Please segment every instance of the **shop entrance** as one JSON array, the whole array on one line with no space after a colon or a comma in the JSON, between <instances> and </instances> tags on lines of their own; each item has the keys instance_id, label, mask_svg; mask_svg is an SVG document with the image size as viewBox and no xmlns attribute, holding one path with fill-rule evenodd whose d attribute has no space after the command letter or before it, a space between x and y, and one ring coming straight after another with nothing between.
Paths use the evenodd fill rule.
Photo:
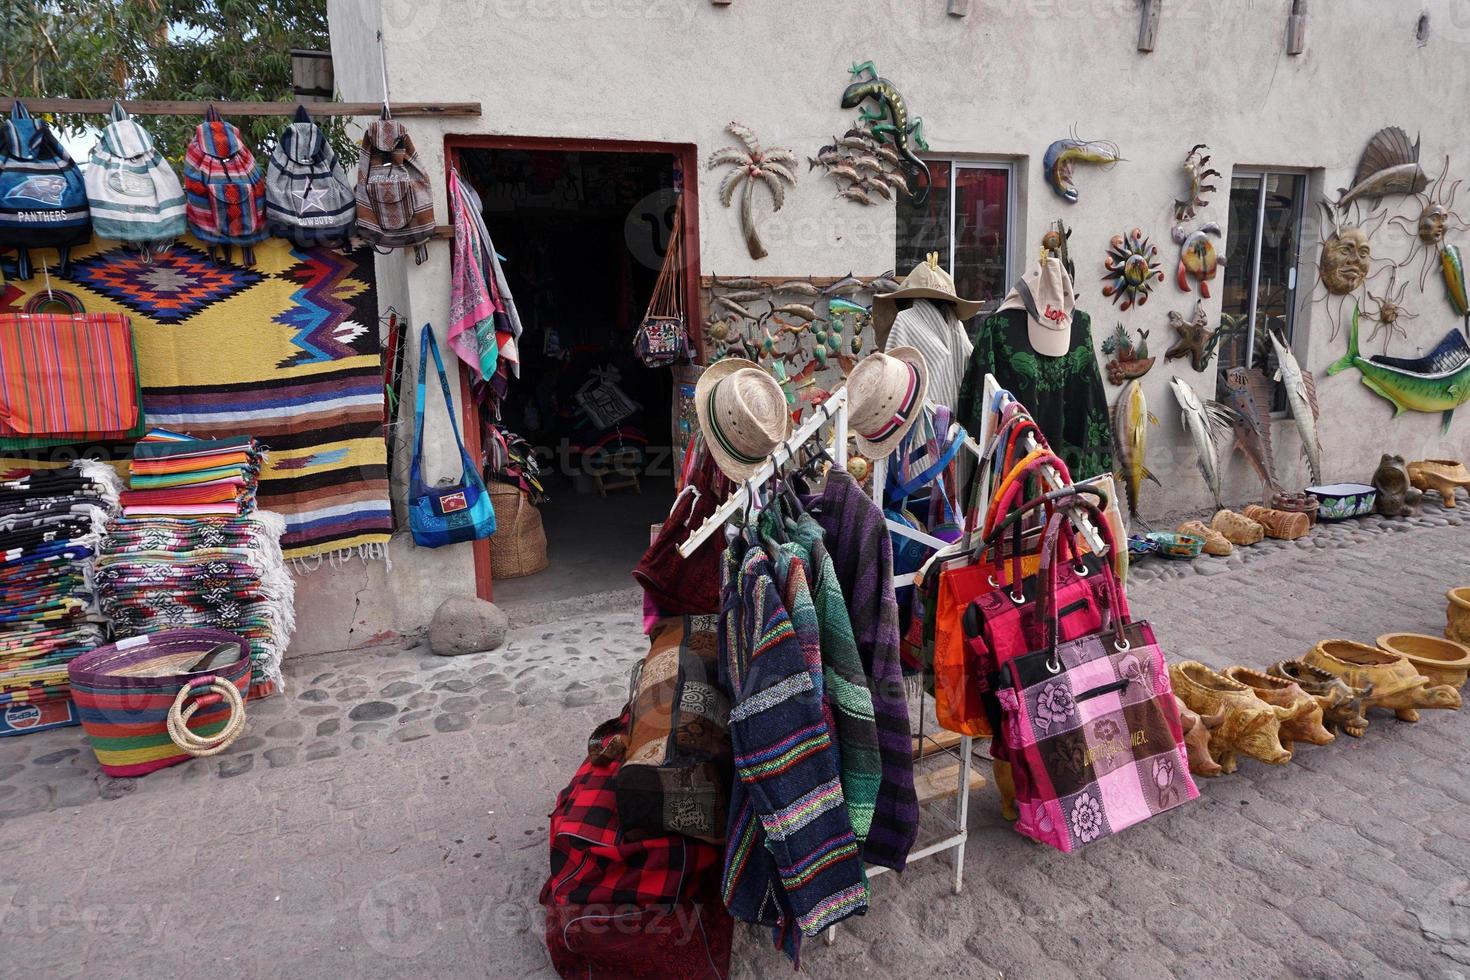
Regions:
<instances>
[{"instance_id":1,"label":"shop entrance","mask_svg":"<svg viewBox=\"0 0 1470 980\"><path fill-rule=\"evenodd\" d=\"M670 368L647 369L632 352L634 338L653 290L674 218L675 182L680 171L692 173L693 147L538 140L491 140L451 146L451 158L482 199L484 218L504 268L523 326L520 378L512 379L500 406L501 433L522 437L537 452L544 498L538 503L547 541L548 569L525 577L493 579L494 601L513 606L576 600L635 587L629 574L649 543L649 525L663 519L672 504L674 477L671 452L673 375ZM491 419L481 416L481 443L489 445ZM698 241L686 226L685 241Z\"/></svg>"}]
</instances>

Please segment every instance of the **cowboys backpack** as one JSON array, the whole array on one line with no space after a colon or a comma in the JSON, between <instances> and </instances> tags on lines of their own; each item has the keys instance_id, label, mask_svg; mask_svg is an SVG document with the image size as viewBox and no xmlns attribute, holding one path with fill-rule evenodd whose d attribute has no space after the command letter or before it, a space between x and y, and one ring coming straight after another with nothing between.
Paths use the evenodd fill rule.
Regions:
<instances>
[{"instance_id":1,"label":"cowboys backpack","mask_svg":"<svg viewBox=\"0 0 1470 980\"><path fill-rule=\"evenodd\" d=\"M236 127L222 119L216 109L211 105L202 124L198 126L186 149L184 171L187 221L190 229L199 240L211 246L225 246L224 257L228 262L230 245L242 245L245 263L253 263L252 245L266 238L264 218L264 181L253 156Z\"/></svg>"},{"instance_id":2,"label":"cowboys backpack","mask_svg":"<svg viewBox=\"0 0 1470 980\"><path fill-rule=\"evenodd\" d=\"M29 248L57 248L61 271L65 271L71 246L88 243L92 234L82 173L44 120L35 120L18 99L0 134L0 247L18 249L18 278L30 278Z\"/></svg>"},{"instance_id":3,"label":"cowboys backpack","mask_svg":"<svg viewBox=\"0 0 1470 980\"><path fill-rule=\"evenodd\" d=\"M288 239L300 247L340 244L350 237L356 218L355 192L328 141L318 125L313 122L304 106L299 106L293 122L282 132L267 164L266 177L266 215L268 230L275 236Z\"/></svg>"},{"instance_id":4,"label":"cowboys backpack","mask_svg":"<svg viewBox=\"0 0 1470 980\"><path fill-rule=\"evenodd\" d=\"M428 176L403 125L392 118L382 118L370 124L363 138L359 158L356 189L358 239L382 251L414 246L416 261L421 264L428 258L426 244L433 232L433 202Z\"/></svg>"},{"instance_id":5,"label":"cowboys backpack","mask_svg":"<svg viewBox=\"0 0 1470 980\"><path fill-rule=\"evenodd\" d=\"M155 245L162 246L184 234L186 225L184 192L177 176L153 144L149 135L118 103L114 103L109 122L91 154L85 177L85 184L95 232L98 236L141 246L146 250Z\"/></svg>"}]
</instances>

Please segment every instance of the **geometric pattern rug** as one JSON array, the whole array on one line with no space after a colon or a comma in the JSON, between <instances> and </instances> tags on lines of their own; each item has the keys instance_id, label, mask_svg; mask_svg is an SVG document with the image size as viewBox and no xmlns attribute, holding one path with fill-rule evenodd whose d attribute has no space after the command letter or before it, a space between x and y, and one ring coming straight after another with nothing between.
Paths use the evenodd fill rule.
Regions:
<instances>
[{"instance_id":1,"label":"geometric pattern rug","mask_svg":"<svg viewBox=\"0 0 1470 980\"><path fill-rule=\"evenodd\" d=\"M384 424L384 397L373 250L299 249L276 237L256 245L254 266L211 261L204 246L186 236L167 253L147 261L112 241L98 240L72 251L72 263L65 278L51 270L51 284L77 296L88 312L124 312L132 322L147 423L208 438L250 434L270 450L259 481L258 506L284 515L287 527L281 543L287 559L351 553L381 555L392 530ZM46 290L39 259L30 281L9 278L0 288L0 312L19 312L29 296Z\"/></svg>"}]
</instances>

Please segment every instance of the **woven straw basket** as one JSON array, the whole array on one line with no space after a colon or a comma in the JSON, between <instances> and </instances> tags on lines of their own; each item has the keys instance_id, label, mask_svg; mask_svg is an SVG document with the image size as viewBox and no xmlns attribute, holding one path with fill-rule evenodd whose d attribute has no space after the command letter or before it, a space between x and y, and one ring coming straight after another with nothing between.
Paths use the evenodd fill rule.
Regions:
<instances>
[{"instance_id":1,"label":"woven straw basket","mask_svg":"<svg viewBox=\"0 0 1470 980\"><path fill-rule=\"evenodd\" d=\"M547 542L540 513L519 488L513 485L499 482L489 482L488 487L496 517L497 530L491 538L492 579L510 579L534 574L548 568Z\"/></svg>"}]
</instances>

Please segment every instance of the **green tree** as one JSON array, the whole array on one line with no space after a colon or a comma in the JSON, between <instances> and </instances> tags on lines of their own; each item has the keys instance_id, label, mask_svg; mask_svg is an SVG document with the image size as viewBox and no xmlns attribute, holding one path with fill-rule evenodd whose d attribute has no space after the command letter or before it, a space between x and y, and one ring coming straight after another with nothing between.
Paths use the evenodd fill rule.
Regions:
<instances>
[{"instance_id":1,"label":"green tree","mask_svg":"<svg viewBox=\"0 0 1470 980\"><path fill-rule=\"evenodd\" d=\"M175 100L291 101L293 96L290 48L327 49L329 41L325 0L303 0L280 3L255 0L5 0L0 5L0 93L34 97L117 98ZM155 117L144 122L163 154L179 161L199 119L187 117ZM289 119L280 117L239 117L232 119L254 149L266 151ZM65 129L78 129L103 123L97 116L63 116L56 121ZM341 153L344 139L340 120L321 120Z\"/></svg>"}]
</instances>

